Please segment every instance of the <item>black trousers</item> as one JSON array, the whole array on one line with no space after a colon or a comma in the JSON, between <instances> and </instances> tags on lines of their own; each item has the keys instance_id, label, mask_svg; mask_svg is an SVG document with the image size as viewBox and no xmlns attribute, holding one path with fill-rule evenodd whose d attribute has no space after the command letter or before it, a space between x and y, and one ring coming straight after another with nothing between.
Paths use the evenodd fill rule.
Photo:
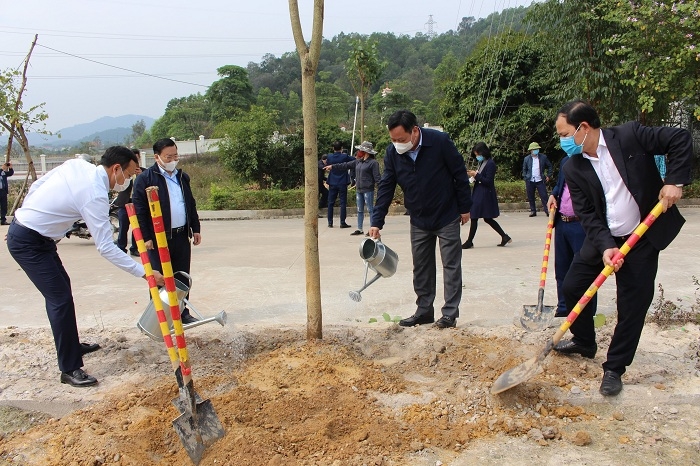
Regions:
<instances>
[{"instance_id":1,"label":"black trousers","mask_svg":"<svg viewBox=\"0 0 700 466\"><path fill-rule=\"evenodd\" d=\"M56 244L52 239L44 237L35 231L20 225L14 220L8 229L7 244L10 254L45 298L46 309L53 335L57 354L59 369L63 372L68 372L81 368L83 363L70 280L57 252Z\"/></svg>"},{"instance_id":2,"label":"black trousers","mask_svg":"<svg viewBox=\"0 0 700 466\"><path fill-rule=\"evenodd\" d=\"M625 258L623 266L614 275L617 286L617 322L607 354L607 360L603 365L603 370L612 370L620 374L624 373L633 360L641 335L647 311L652 302L654 294L654 283L658 267L659 250L655 249L643 236ZM578 301L604 268L603 262L586 263L577 252L562 285L568 311L572 310ZM592 316L595 314L595 307L589 304L581 313L570 329L574 337L574 341L583 345L595 345L595 330ZM618 240L618 248L624 241Z\"/></svg>"},{"instance_id":3,"label":"black trousers","mask_svg":"<svg viewBox=\"0 0 700 466\"><path fill-rule=\"evenodd\" d=\"M4 222L6 221L6 217L8 210L8 195L4 190L0 190L0 219L3 223Z\"/></svg>"}]
</instances>

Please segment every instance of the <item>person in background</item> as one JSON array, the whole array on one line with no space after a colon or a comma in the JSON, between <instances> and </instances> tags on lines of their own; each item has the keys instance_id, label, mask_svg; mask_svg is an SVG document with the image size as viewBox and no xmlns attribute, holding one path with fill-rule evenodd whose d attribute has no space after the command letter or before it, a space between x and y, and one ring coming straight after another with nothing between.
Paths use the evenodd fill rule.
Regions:
<instances>
[{"instance_id":1,"label":"person in background","mask_svg":"<svg viewBox=\"0 0 700 466\"><path fill-rule=\"evenodd\" d=\"M537 211L535 196L535 191L537 191L540 198L543 211L547 213L547 188L545 183L549 181L549 176L552 172L552 165L545 154L540 154L540 145L533 141L528 148L529 153L525 158L523 164L522 175L526 185L526 191L530 208L530 217L536 217Z\"/></svg>"},{"instance_id":2,"label":"person in background","mask_svg":"<svg viewBox=\"0 0 700 466\"><path fill-rule=\"evenodd\" d=\"M9 187L7 178L14 175L14 171L11 163L9 160L4 163L0 169L0 225L8 225L6 218L8 210L8 201Z\"/></svg>"},{"instance_id":3,"label":"person in background","mask_svg":"<svg viewBox=\"0 0 700 466\"><path fill-rule=\"evenodd\" d=\"M387 147L384 162L384 172L378 186L377 200L371 220L370 237L380 239L380 230L383 226L397 185L403 189L405 205L410 213L410 235L413 264L413 285L417 297L415 314L401 320L398 325L407 327L434 322L434 301L436 293L436 244L438 239L443 268L444 303L441 318L435 322L437 329L456 327L462 293L462 283L460 226L469 221L472 203L469 182L464 161L447 134L436 130L418 127L416 115L407 110L399 110L389 117L387 124L392 144Z\"/></svg>"},{"instance_id":4,"label":"person in background","mask_svg":"<svg viewBox=\"0 0 700 466\"><path fill-rule=\"evenodd\" d=\"M320 199L319 200L319 209L323 208L327 208L328 204L328 197L329 191L326 185L326 173L325 168L327 165L327 154L324 154L318 162L318 186Z\"/></svg>"},{"instance_id":5,"label":"person in background","mask_svg":"<svg viewBox=\"0 0 700 466\"><path fill-rule=\"evenodd\" d=\"M371 142L365 141L354 148L358 150L356 154L356 159L350 162L341 163L327 166L325 170L337 170L341 171L350 169L354 169L356 184L356 198L358 217L358 228L350 235L359 235L363 234L364 211L366 206L370 220L373 212L374 196L375 187L381 179L380 174L379 164L374 157L376 153Z\"/></svg>"},{"instance_id":6,"label":"person in background","mask_svg":"<svg viewBox=\"0 0 700 466\"><path fill-rule=\"evenodd\" d=\"M579 216L586 236L565 277L563 287L567 309L572 309L604 268L613 266L617 288L617 322L608 349L600 391L603 396L616 396L622 389L621 377L632 362L640 339L646 315L654 295L659 252L667 247L677 235L685 221L675 204L682 196L682 187L690 183L693 157L693 144L690 131L673 127L645 127L634 121L616 127L602 128L598 114L590 104L582 101L572 101L564 105L557 114L556 127L562 149L571 157L564 167L564 174L571 196L575 215ZM553 349L564 354L578 354L592 359L598 351L592 311L586 306L570 328L573 338L559 342ZM624 258L613 264L612 260L639 224L660 201L664 210ZM653 158L654 154L667 154L667 178L662 181Z\"/></svg>"},{"instance_id":7,"label":"person in background","mask_svg":"<svg viewBox=\"0 0 700 466\"><path fill-rule=\"evenodd\" d=\"M132 198L151 264L154 270L162 270L161 263L156 242L146 188L153 186L158 187L158 191L167 243L173 270L177 277L177 272L190 273L191 259L191 246L201 244L200 223L193 194L190 185L190 177L181 170L176 169L179 159L177 147L174 141L167 137L154 142L153 148L155 163L139 175L134 183ZM180 315L184 324L196 322L196 318L190 314L190 310L186 306Z\"/></svg>"},{"instance_id":8,"label":"person in background","mask_svg":"<svg viewBox=\"0 0 700 466\"><path fill-rule=\"evenodd\" d=\"M336 199L340 198L340 228L352 228L346 223L347 195L348 186L350 183L350 178L347 170L343 171L330 171L327 180L329 186L328 209L327 213L328 225L329 229L333 227L333 210ZM333 145L334 152L327 155L327 164L330 165L353 161L353 158L342 152L342 145L340 141L336 140Z\"/></svg>"},{"instance_id":9,"label":"person in background","mask_svg":"<svg viewBox=\"0 0 700 466\"><path fill-rule=\"evenodd\" d=\"M125 252L128 244L128 234L130 226L129 218L125 206L127 204L132 202L132 192L134 181L134 179L132 178L127 189L119 193L114 201L114 205L118 207L117 214L119 222L119 230L117 242L119 249ZM136 243L132 232L131 239L131 246L129 250L132 256L139 256L139 255ZM140 157L140 149L132 149L132 151L137 157ZM139 166L135 172L135 176L139 174L145 169Z\"/></svg>"},{"instance_id":10,"label":"person in background","mask_svg":"<svg viewBox=\"0 0 700 466\"><path fill-rule=\"evenodd\" d=\"M558 302L554 317L567 317L568 311L563 290L563 282L575 255L579 252L585 238L585 233L579 217L575 214L570 192L564 176L564 167L571 156L567 155L560 163L560 168L556 185L552 191L547 204L548 209L555 208L556 212L554 223L555 234L554 239L554 263ZM587 306L591 315L595 315L597 310L597 293L591 299Z\"/></svg>"},{"instance_id":11,"label":"person in background","mask_svg":"<svg viewBox=\"0 0 700 466\"><path fill-rule=\"evenodd\" d=\"M60 381L80 388L96 384L98 380L83 371L83 355L98 350L99 344L80 343L70 279L59 257L56 244L72 226L74 222L82 218L86 223L101 255L117 267L138 277L146 278L143 266L130 258L114 244L108 212L109 206L108 194L110 190L121 191L127 188L130 178L138 167L138 159L127 147L114 146L107 149L97 166L78 158L67 161L47 173L33 183L21 207L15 213L13 221L8 230L7 245L10 254L45 298L46 310L52 330L58 358L58 365L61 372ZM161 274L154 270L155 281L162 286L164 282ZM128 299L123 296L115 296L114 299Z\"/></svg>"},{"instance_id":12,"label":"person in background","mask_svg":"<svg viewBox=\"0 0 700 466\"><path fill-rule=\"evenodd\" d=\"M470 228L468 238L462 245L462 249L473 249L473 242L478 226L478 219L483 218L488 225L501 236L501 241L497 246L503 247L513 240L506 234L496 220L500 213L494 181L497 167L491 156L491 151L484 142L479 142L473 147L472 152L478 163L477 170L467 170L469 177L475 181L472 192L472 205L470 213Z\"/></svg>"}]
</instances>

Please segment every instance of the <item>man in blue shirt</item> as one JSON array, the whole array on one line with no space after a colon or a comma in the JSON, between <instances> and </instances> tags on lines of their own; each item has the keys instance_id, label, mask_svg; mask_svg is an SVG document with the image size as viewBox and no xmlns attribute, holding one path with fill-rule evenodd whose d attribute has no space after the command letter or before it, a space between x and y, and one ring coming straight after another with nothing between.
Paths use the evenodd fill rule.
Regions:
<instances>
[{"instance_id":1,"label":"man in blue shirt","mask_svg":"<svg viewBox=\"0 0 700 466\"><path fill-rule=\"evenodd\" d=\"M417 298L416 302L417 308L413 316L401 320L399 324L406 327L434 322L434 301L436 293L436 270L435 249L438 238L443 268L444 304L441 317L434 325L439 328L456 327L462 291L461 250L460 227L469 221L472 202L466 168L462 157L446 133L435 130L418 127L416 115L406 110L400 110L390 116L387 124L392 142L387 148L384 160L384 173L379 183L377 199L371 219L370 237L378 239L394 195L397 184L403 189L405 206L410 213L410 235L413 260L413 283Z\"/></svg>"},{"instance_id":2,"label":"man in blue shirt","mask_svg":"<svg viewBox=\"0 0 700 466\"><path fill-rule=\"evenodd\" d=\"M327 216L329 229L333 227L333 210L336 199L340 198L340 228L350 228L350 225L346 223L347 195L347 191L350 180L348 170L332 172L328 173L327 184L329 185L328 208ZM342 153L342 146L341 142L336 140L333 145L334 152L327 156L327 165L349 162L355 160L347 154Z\"/></svg>"}]
</instances>

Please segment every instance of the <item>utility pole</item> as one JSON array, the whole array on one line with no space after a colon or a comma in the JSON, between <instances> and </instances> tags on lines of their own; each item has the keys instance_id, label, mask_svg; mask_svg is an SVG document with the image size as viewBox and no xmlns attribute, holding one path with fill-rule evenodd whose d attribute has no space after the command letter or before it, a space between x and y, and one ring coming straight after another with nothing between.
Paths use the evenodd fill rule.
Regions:
<instances>
[{"instance_id":1,"label":"utility pole","mask_svg":"<svg viewBox=\"0 0 700 466\"><path fill-rule=\"evenodd\" d=\"M436 35L435 30L434 32L433 26L437 24L438 23L433 20L433 15L429 15L429 19L427 23L424 24L426 25L428 30L427 35L430 39L434 38Z\"/></svg>"}]
</instances>

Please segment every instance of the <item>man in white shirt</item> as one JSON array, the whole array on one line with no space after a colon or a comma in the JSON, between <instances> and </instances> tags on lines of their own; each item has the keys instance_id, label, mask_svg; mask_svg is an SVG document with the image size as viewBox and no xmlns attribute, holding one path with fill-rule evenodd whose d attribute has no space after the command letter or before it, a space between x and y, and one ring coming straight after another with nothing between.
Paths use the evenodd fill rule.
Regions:
<instances>
[{"instance_id":1,"label":"man in white shirt","mask_svg":"<svg viewBox=\"0 0 700 466\"><path fill-rule=\"evenodd\" d=\"M94 385L98 381L82 370L84 354L97 350L99 345L80 344L70 280L57 252L56 241L62 238L76 220L82 219L86 222L100 254L116 266L138 277L146 278L143 265L135 262L114 244L108 213L109 209L108 193L112 189L120 191L128 187L130 179L138 167L138 159L129 148L114 146L107 149L97 167L82 159L68 160L33 183L21 208L16 211L7 235L7 246L11 255L45 298L47 312L55 342L62 382L78 387ZM159 285L163 284L163 276L154 270L156 281Z\"/></svg>"}]
</instances>

